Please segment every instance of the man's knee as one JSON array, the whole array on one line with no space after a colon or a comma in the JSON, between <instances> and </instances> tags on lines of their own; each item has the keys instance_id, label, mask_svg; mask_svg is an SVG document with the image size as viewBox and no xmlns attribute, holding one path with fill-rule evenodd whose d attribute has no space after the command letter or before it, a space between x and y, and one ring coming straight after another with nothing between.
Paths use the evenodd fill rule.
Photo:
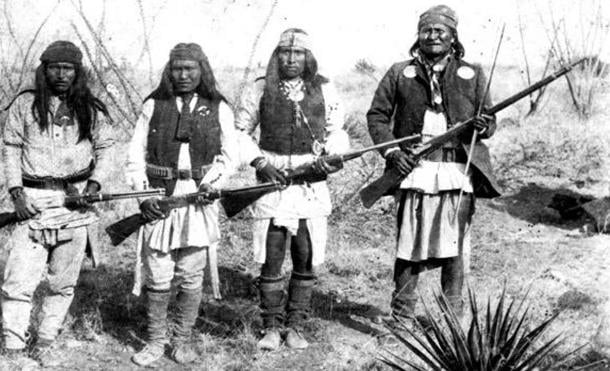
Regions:
<instances>
[{"instance_id":1,"label":"man's knee","mask_svg":"<svg viewBox=\"0 0 610 371\"><path fill-rule=\"evenodd\" d=\"M70 282L66 277L56 276L49 276L48 279L49 288L49 292L54 295L68 296L72 296L74 293L74 289L77 282Z\"/></svg>"}]
</instances>

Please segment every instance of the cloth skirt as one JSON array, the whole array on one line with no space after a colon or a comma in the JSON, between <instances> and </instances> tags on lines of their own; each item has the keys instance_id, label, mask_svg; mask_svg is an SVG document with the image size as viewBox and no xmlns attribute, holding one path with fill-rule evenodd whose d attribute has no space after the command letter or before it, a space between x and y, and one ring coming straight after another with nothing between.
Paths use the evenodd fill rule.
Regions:
<instances>
[{"instance_id":1,"label":"cloth skirt","mask_svg":"<svg viewBox=\"0 0 610 371\"><path fill-rule=\"evenodd\" d=\"M436 194L426 194L410 190L399 190L396 196L399 206L397 218L398 233L397 238L397 253L396 258L416 262L424 261L433 258L447 258L462 255L467 259L470 255L470 227L472 216L474 212L474 196L470 193L464 192L458 208L457 204L460 190L442 191Z\"/></svg>"}]
</instances>

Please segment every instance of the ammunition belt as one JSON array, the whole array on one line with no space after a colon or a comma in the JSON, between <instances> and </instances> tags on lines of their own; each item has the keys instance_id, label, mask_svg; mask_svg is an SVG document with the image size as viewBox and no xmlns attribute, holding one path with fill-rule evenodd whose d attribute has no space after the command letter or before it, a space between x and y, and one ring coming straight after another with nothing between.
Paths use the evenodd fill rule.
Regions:
<instances>
[{"instance_id":1,"label":"ammunition belt","mask_svg":"<svg viewBox=\"0 0 610 371\"><path fill-rule=\"evenodd\" d=\"M198 169L177 169L169 167L161 166L150 164L146 164L146 173L148 177L157 179L166 180L171 180L178 179L182 180L193 179L198 180L202 179L209 170L212 165L205 165Z\"/></svg>"}]
</instances>

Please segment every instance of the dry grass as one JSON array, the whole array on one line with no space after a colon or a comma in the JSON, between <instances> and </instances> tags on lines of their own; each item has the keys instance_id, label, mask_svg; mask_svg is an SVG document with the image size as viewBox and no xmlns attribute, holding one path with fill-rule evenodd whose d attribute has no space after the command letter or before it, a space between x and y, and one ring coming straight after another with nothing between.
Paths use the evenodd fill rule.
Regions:
<instances>
[{"instance_id":1,"label":"dry grass","mask_svg":"<svg viewBox=\"0 0 610 371\"><path fill-rule=\"evenodd\" d=\"M478 202L473 229L473 252L469 284L482 297L497 297L505 283L509 298L520 298L529 287L534 320L539 320L559 309L564 309L550 330L550 335L563 332L569 339L562 352L589 341L598 323L598 305L609 298L602 283L608 272L607 236L588 237L573 233L578 224L567 224L545 206L553 192L562 187L599 195L607 190L608 118L600 106L589 121L581 121L571 112L562 82L557 80L549 91L538 114L522 121L527 101L501 114L504 120L495 137L489 141L497 173L508 192L499 200ZM260 327L254 278L260 268L252 263L250 247L251 233L247 215L241 214L231 220L222 219L223 239L219 253L223 301L214 301L207 289L194 340L203 356L199 364L183 369L230 370L310 369L338 370L347 369L379 370L384 368L375 359L380 346L377 337L383 330L374 320L389 309L395 224L393 201L385 200L366 212L355 196L359 186L367 179L381 172L382 162L377 154L372 154L347 166L342 173L330 177L330 185L336 212L331 216L326 264L319 269L319 280L314 297L314 318L306 332L313 345L305 352L283 350L272 354L257 351L255 346ZM113 248L103 236L105 265L96 271L84 265L74 304L59 343L59 357L68 369L130 369L129 355L141 346L144 326L142 302L130 295L134 257L134 240ZM369 144L364 117L376 84L370 76L350 72L336 79L339 92L347 106L346 126L355 147ZM493 90L496 101L523 88L514 84L516 69L498 69ZM101 205L102 227L137 210L135 201ZM106 191L125 189L122 174L125 144L119 144L113 154L116 167L110 176ZM227 69L218 73L218 81L230 98L240 83L233 77L240 75L239 70ZM420 288L421 296L428 299L440 282L438 272L424 273ZM579 363L598 357L587 348ZM176 365L165 359L158 367L175 369ZM136 79L145 75L127 70L125 74ZM0 245L4 245L6 230L0 233ZM2 192L4 208L11 208ZM243 183L248 175L241 174L238 178Z\"/></svg>"}]
</instances>

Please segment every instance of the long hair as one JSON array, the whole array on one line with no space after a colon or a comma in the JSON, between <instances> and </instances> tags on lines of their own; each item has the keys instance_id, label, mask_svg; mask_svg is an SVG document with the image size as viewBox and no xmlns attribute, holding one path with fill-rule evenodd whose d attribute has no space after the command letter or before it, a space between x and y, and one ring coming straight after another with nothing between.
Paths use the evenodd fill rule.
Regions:
<instances>
[{"instance_id":1,"label":"long hair","mask_svg":"<svg viewBox=\"0 0 610 371\"><path fill-rule=\"evenodd\" d=\"M452 43L451 50L452 54L456 59L461 60L465 54L465 50L463 44L459 40L457 31L455 28L449 27L454 37L454 42ZM409 52L412 57L416 57L419 53L419 40L417 39L411 47Z\"/></svg>"},{"instance_id":2,"label":"long hair","mask_svg":"<svg viewBox=\"0 0 610 371\"><path fill-rule=\"evenodd\" d=\"M207 58L205 56L204 59L198 62L201 70L201 83L196 87L195 91L199 96L215 102L220 101L228 102L226 98L220 93L217 87L215 78L211 67ZM173 86L171 79L171 60L165 66L162 73L161 80L157 88L146 97L145 101L151 98L157 100L166 100L175 96Z\"/></svg>"},{"instance_id":3,"label":"long hair","mask_svg":"<svg viewBox=\"0 0 610 371\"><path fill-rule=\"evenodd\" d=\"M72 117L76 117L79 128L79 137L78 142L92 139L92 129L96 124L98 111L108 116L108 110L105 104L99 99L93 95L87 84L87 77L85 69L80 64L75 64L75 78L67 93L66 100L66 104ZM49 114L50 113L49 103L52 93L47 85L46 76L47 63L41 63L36 70L35 77L34 100L31 107L31 111L33 116L38 122L41 131L47 130L49 126Z\"/></svg>"},{"instance_id":4,"label":"long hair","mask_svg":"<svg viewBox=\"0 0 610 371\"><path fill-rule=\"evenodd\" d=\"M279 57L278 59L279 48L276 48L273 52L267 65L265 77L264 97L279 97L279 83L281 79L279 69ZM305 49L305 64L302 78L306 87L310 86L316 88L329 81L326 77L318 74L318 65L317 61L309 49Z\"/></svg>"}]
</instances>

